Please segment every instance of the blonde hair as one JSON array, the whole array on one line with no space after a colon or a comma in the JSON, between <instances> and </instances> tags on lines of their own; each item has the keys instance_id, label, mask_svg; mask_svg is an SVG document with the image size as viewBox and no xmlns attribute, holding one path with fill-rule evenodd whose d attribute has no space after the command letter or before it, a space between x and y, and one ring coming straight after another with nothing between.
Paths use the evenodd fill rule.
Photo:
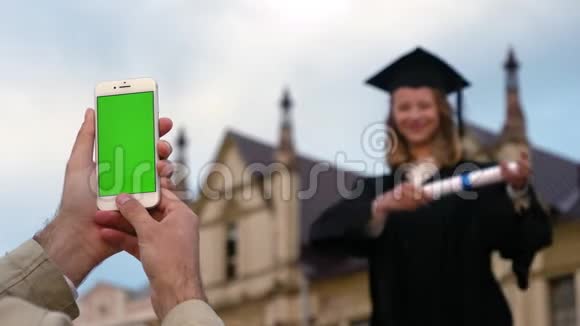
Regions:
<instances>
[{"instance_id":1,"label":"blonde hair","mask_svg":"<svg viewBox=\"0 0 580 326\"><path fill-rule=\"evenodd\" d=\"M461 145L458 132L453 120L451 107L442 91L435 89L431 89L439 116L440 124L432 142L434 159L439 167L455 165L461 158ZM392 146L387 153L387 161L390 166L393 167L414 161L407 141L398 129L394 120L394 116L393 97L391 96L389 116L386 123L389 128L394 131L397 138L396 146Z\"/></svg>"}]
</instances>

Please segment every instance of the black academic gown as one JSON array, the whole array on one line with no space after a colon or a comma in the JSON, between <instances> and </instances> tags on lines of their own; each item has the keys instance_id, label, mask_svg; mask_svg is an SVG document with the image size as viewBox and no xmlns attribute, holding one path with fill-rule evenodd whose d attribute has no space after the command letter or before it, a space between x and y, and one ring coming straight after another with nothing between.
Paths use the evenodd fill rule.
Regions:
<instances>
[{"instance_id":1,"label":"black academic gown","mask_svg":"<svg viewBox=\"0 0 580 326\"><path fill-rule=\"evenodd\" d=\"M328 254L349 255L368 258L369 266L370 289L373 308L371 322L373 326L386 325L390 326L463 325L507 326L512 324L512 317L499 285L492 274L490 254L497 249L504 258L510 259L520 288L527 289L529 268L536 252L551 243L551 227L547 216L531 190L531 207L518 215L515 210L513 203L507 194L505 183L485 187L477 190L477 199L463 199L456 195L449 195L411 212L391 213L380 236L373 238L368 235L367 227L370 217L371 203L378 194L391 190L395 186L393 175L357 180L364 188L363 192L352 199L344 199L326 210L313 225L311 231L311 242L314 247ZM441 178L453 175L456 167L439 170Z\"/></svg>"}]
</instances>

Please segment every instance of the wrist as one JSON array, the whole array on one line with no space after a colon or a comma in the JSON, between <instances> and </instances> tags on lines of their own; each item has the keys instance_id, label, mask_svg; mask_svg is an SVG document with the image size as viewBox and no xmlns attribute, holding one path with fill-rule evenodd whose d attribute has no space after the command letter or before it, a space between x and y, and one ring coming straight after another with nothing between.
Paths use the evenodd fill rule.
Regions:
<instances>
[{"instance_id":1,"label":"wrist","mask_svg":"<svg viewBox=\"0 0 580 326\"><path fill-rule=\"evenodd\" d=\"M389 214L390 210L388 203L384 204L379 207L379 201L383 199L379 195L371 204L371 215L373 220L384 220L388 214Z\"/></svg>"},{"instance_id":2,"label":"wrist","mask_svg":"<svg viewBox=\"0 0 580 326\"><path fill-rule=\"evenodd\" d=\"M60 226L57 222L57 217L43 229L34 235L33 239L42 247L52 263L77 287L78 287L91 270L96 266L87 255L83 253L82 246L83 239L66 228Z\"/></svg>"},{"instance_id":3,"label":"wrist","mask_svg":"<svg viewBox=\"0 0 580 326\"><path fill-rule=\"evenodd\" d=\"M388 214L388 210L384 209L378 209L378 199L375 199L371 205L371 219L367 226L367 231L372 237L376 237L380 235L384 228Z\"/></svg>"},{"instance_id":4,"label":"wrist","mask_svg":"<svg viewBox=\"0 0 580 326\"><path fill-rule=\"evenodd\" d=\"M154 292L152 296L152 300L156 301L156 311L160 320L163 320L166 316L173 308L182 303L191 300L199 300L207 302L207 299L201 285L196 285L196 282L190 281L184 286L152 286Z\"/></svg>"}]
</instances>

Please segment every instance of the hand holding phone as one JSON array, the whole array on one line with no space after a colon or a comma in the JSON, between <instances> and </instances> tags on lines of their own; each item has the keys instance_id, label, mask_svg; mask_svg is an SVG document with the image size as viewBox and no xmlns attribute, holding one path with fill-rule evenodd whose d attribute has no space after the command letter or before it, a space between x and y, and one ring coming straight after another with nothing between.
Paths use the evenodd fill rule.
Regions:
<instances>
[{"instance_id":1,"label":"hand holding phone","mask_svg":"<svg viewBox=\"0 0 580 326\"><path fill-rule=\"evenodd\" d=\"M71 154L66 167L61 201L55 218L33 237L40 244L50 259L77 287L90 271L107 258L119 251L112 247L99 236L98 227L93 220L97 212L96 184L94 179L96 170L96 163L93 158L95 141L95 111L89 108L85 112L84 121L78 132ZM171 153L171 147L166 141L161 141L156 144L159 157L157 170L163 183L167 183L170 171L169 164L166 160ZM166 117L158 120L158 127L161 137L172 129L172 121ZM104 213L116 213L114 212L100 212Z\"/></svg>"}]
</instances>

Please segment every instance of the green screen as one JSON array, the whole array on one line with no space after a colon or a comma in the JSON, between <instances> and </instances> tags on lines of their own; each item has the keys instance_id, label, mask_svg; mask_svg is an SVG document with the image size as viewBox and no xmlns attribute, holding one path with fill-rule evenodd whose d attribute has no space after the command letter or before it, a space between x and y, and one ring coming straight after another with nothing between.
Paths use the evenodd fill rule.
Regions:
<instances>
[{"instance_id":1,"label":"green screen","mask_svg":"<svg viewBox=\"0 0 580 326\"><path fill-rule=\"evenodd\" d=\"M99 196L111 196L123 193L139 193L154 192L156 188L155 149L154 92L142 92L129 94L102 96L97 97L97 112L98 180Z\"/></svg>"}]
</instances>

